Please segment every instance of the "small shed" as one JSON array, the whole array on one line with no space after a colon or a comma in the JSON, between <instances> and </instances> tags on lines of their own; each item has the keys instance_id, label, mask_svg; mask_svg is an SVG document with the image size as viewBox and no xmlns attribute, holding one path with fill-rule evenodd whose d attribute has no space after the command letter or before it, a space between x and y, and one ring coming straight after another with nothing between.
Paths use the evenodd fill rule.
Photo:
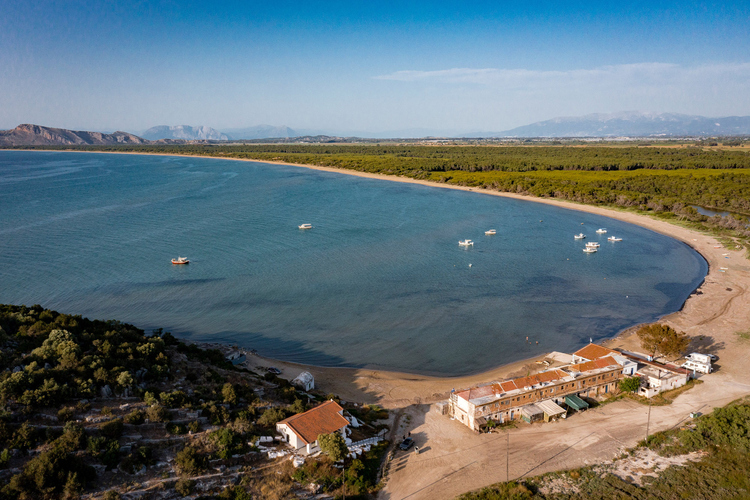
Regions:
<instances>
[{"instance_id":1,"label":"small shed","mask_svg":"<svg viewBox=\"0 0 750 500\"><path fill-rule=\"evenodd\" d=\"M531 422L542 420L544 416L544 411L540 407L535 404L530 404L520 408L519 413L521 414L521 418L528 423L533 423Z\"/></svg>"},{"instance_id":2,"label":"small shed","mask_svg":"<svg viewBox=\"0 0 750 500\"><path fill-rule=\"evenodd\" d=\"M573 394L574 395L568 395L565 399L565 403L570 407L578 411L583 410L589 407L589 404L579 397Z\"/></svg>"},{"instance_id":3,"label":"small shed","mask_svg":"<svg viewBox=\"0 0 750 500\"><path fill-rule=\"evenodd\" d=\"M547 422L554 419L559 418L565 418L566 414L566 410L558 405L552 400L545 400L535 404L544 411L544 420Z\"/></svg>"},{"instance_id":4,"label":"small shed","mask_svg":"<svg viewBox=\"0 0 750 500\"><path fill-rule=\"evenodd\" d=\"M292 385L301 389L301 390L308 391L314 389L314 378L312 374L308 372L301 372L296 378L291 381Z\"/></svg>"}]
</instances>

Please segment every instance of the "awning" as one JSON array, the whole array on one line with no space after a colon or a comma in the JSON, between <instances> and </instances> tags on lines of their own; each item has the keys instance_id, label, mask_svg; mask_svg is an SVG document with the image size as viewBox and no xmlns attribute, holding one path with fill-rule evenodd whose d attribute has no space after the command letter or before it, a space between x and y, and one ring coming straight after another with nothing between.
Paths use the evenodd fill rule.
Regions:
<instances>
[{"instance_id":1,"label":"awning","mask_svg":"<svg viewBox=\"0 0 750 500\"><path fill-rule=\"evenodd\" d=\"M587 403L579 397L575 395L566 396L565 401L567 405L576 410L584 409L589 407L589 404Z\"/></svg>"},{"instance_id":2,"label":"awning","mask_svg":"<svg viewBox=\"0 0 750 500\"><path fill-rule=\"evenodd\" d=\"M561 407L555 403L551 400L545 400L535 404L541 408L548 417L554 417L566 413L566 410Z\"/></svg>"},{"instance_id":3,"label":"awning","mask_svg":"<svg viewBox=\"0 0 750 500\"><path fill-rule=\"evenodd\" d=\"M477 417L479 418L475 418L475 425L476 427L480 427L486 424L487 423L487 419L484 417Z\"/></svg>"},{"instance_id":4,"label":"awning","mask_svg":"<svg viewBox=\"0 0 750 500\"><path fill-rule=\"evenodd\" d=\"M536 415L540 415L545 412L535 404L530 404L520 408L520 413L526 417L531 418Z\"/></svg>"}]
</instances>

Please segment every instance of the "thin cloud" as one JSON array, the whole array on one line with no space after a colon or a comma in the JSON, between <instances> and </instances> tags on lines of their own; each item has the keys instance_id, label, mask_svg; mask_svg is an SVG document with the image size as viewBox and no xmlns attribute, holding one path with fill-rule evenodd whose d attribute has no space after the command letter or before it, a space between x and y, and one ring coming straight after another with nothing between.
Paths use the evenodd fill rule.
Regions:
<instances>
[{"instance_id":1,"label":"thin cloud","mask_svg":"<svg viewBox=\"0 0 750 500\"><path fill-rule=\"evenodd\" d=\"M694 66L684 66L667 63L639 63L633 64L604 66L591 69L578 69L563 71L547 71L520 69L475 68L458 68L430 71L404 70L384 75L375 76L374 79L407 82L439 82L453 84L471 84L495 86L506 88L557 88L573 85L597 86L603 84L621 86L635 84L639 86L659 84L666 85L684 84L698 80L704 83L708 82L725 83L727 79L740 83L746 83L750 78L750 63L737 63Z\"/></svg>"}]
</instances>

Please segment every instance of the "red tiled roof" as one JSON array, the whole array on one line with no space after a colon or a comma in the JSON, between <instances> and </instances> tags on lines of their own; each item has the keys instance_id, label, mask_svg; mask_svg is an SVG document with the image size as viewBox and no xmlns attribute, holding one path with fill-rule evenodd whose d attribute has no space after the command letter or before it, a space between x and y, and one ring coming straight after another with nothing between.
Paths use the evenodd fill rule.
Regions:
<instances>
[{"instance_id":1,"label":"red tiled roof","mask_svg":"<svg viewBox=\"0 0 750 500\"><path fill-rule=\"evenodd\" d=\"M320 434L329 434L339 430L350 423L339 413L344 409L335 402L331 400L303 413L301 413L280 421L277 425L285 424L306 444L310 444L316 441Z\"/></svg>"},{"instance_id":2,"label":"red tiled roof","mask_svg":"<svg viewBox=\"0 0 750 500\"><path fill-rule=\"evenodd\" d=\"M572 371L584 372L608 367L609 366L620 366L612 357L603 357L605 358L595 359L595 360L577 364L570 365L569 368Z\"/></svg>"},{"instance_id":3,"label":"red tiled roof","mask_svg":"<svg viewBox=\"0 0 750 500\"><path fill-rule=\"evenodd\" d=\"M618 352L596 344L590 343L590 344L579 350L574 353L574 357L575 356L581 357L588 360L592 360L618 354L620 353Z\"/></svg>"}]
</instances>

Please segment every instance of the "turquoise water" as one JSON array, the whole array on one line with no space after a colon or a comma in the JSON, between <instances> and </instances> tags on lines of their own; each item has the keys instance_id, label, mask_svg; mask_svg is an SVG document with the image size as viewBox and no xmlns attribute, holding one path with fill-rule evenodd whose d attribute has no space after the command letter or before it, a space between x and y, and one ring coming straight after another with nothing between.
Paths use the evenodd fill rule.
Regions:
<instances>
[{"instance_id":1,"label":"turquoise water","mask_svg":"<svg viewBox=\"0 0 750 500\"><path fill-rule=\"evenodd\" d=\"M648 230L604 217L495 196L356 177L295 167L199 158L48 152L0 152L0 303L34 304L99 319L118 319L148 330L159 326L187 339L236 343L271 357L316 365L371 367L448 375L472 373L552 350L571 351L589 340L610 337L622 329L676 311L708 272L705 261L686 245ZM599 253L585 255L582 242L572 239L580 231L602 244ZM179 255L191 258L188 266L171 266L170 259ZM475 241L474 248L462 249L456 243L465 237ZM301 223L313 223L313 230L298 230ZM609 235L622 236L623 242L607 242ZM610 231L604 236L594 234L600 226ZM483 235L490 227L498 230L495 236Z\"/></svg>"}]
</instances>

